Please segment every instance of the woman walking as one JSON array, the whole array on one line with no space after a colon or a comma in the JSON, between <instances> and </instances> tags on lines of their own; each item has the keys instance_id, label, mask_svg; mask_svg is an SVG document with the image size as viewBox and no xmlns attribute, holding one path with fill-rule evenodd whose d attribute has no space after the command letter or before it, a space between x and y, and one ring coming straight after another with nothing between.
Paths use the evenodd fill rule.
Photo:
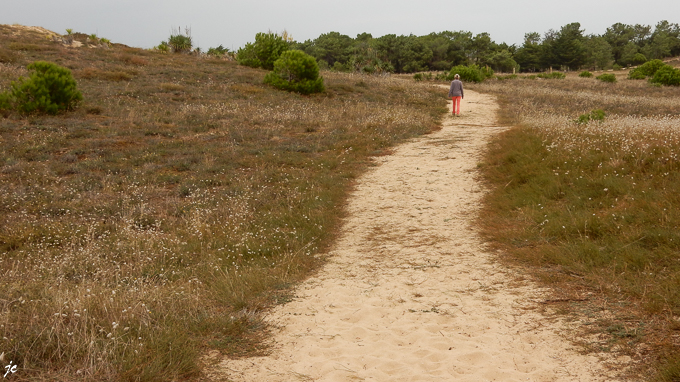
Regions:
<instances>
[{"instance_id":1,"label":"woman walking","mask_svg":"<svg viewBox=\"0 0 680 382\"><path fill-rule=\"evenodd\" d=\"M463 85L460 78L459 74L455 74L454 79L451 84L450 89L448 96L453 100L452 114L459 116L460 114L460 105L461 101L464 97Z\"/></svg>"}]
</instances>

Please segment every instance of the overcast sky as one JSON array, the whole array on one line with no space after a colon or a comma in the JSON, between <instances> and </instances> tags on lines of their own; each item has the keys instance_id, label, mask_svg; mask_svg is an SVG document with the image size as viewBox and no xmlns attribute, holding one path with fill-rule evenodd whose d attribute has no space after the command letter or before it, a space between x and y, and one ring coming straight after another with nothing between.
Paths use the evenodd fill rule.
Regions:
<instances>
[{"instance_id":1,"label":"overcast sky","mask_svg":"<svg viewBox=\"0 0 680 382\"><path fill-rule=\"evenodd\" d=\"M425 35L432 32L451 31L488 32L495 42L521 45L525 33L534 32L544 33L550 29L559 30L561 26L578 21L587 34L601 34L614 23L654 25L663 20L680 24L680 0L572 0L568 1L488 0L478 1L432 0L428 1L400 0L240 0L0 0L0 24L17 24L43 27L61 34L68 28L87 34L95 33L114 42L142 48L151 48L169 37L173 27L191 28L194 45L205 49L221 45L230 49L236 49L253 40L257 32L287 30L297 42L312 39L324 33L335 31L353 37L366 31L377 38L386 34L409 35Z\"/></svg>"}]
</instances>

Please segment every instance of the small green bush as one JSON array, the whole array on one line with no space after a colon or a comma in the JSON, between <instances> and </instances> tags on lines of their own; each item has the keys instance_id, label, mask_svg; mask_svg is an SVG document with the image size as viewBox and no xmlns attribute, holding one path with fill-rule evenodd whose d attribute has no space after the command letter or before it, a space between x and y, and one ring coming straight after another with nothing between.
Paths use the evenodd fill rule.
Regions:
<instances>
[{"instance_id":1,"label":"small green bush","mask_svg":"<svg viewBox=\"0 0 680 382\"><path fill-rule=\"evenodd\" d=\"M618 64L614 64L612 67L612 68L614 71L618 71L623 69L623 66L622 66Z\"/></svg>"},{"instance_id":2,"label":"small green bush","mask_svg":"<svg viewBox=\"0 0 680 382\"><path fill-rule=\"evenodd\" d=\"M590 121L597 121L601 122L605 120L606 114L603 109L597 109L593 110L589 113L580 115L578 119L574 121L578 124L586 124Z\"/></svg>"},{"instance_id":3,"label":"small green bush","mask_svg":"<svg viewBox=\"0 0 680 382\"><path fill-rule=\"evenodd\" d=\"M680 86L680 70L673 67L669 65L665 65L658 69L650 80L651 83L669 86Z\"/></svg>"},{"instance_id":4,"label":"small green bush","mask_svg":"<svg viewBox=\"0 0 680 382\"><path fill-rule=\"evenodd\" d=\"M0 109L15 109L23 113L41 112L51 114L56 114L61 111L72 110L83 99L82 95L76 88L76 83L69 69L57 65L49 62L39 61L30 64L27 68L33 72L28 79L20 77L18 81L12 82L10 91L0 94Z\"/></svg>"},{"instance_id":5,"label":"small green bush","mask_svg":"<svg viewBox=\"0 0 680 382\"><path fill-rule=\"evenodd\" d=\"M421 73L417 73L413 75L414 80L417 81L422 81L423 79L423 74Z\"/></svg>"},{"instance_id":6,"label":"small green bush","mask_svg":"<svg viewBox=\"0 0 680 382\"><path fill-rule=\"evenodd\" d=\"M595 78L603 82L614 83L618 82L617 81L616 75L610 73L606 73L598 76Z\"/></svg>"},{"instance_id":7,"label":"small green bush","mask_svg":"<svg viewBox=\"0 0 680 382\"><path fill-rule=\"evenodd\" d=\"M579 77L585 78L589 78L593 77L593 74L590 72L588 71L584 71L579 74Z\"/></svg>"},{"instance_id":8,"label":"small green bush","mask_svg":"<svg viewBox=\"0 0 680 382\"><path fill-rule=\"evenodd\" d=\"M299 50L290 50L282 53L279 59L276 60L273 65L273 71L265 76L264 82L277 88L284 90L296 92L303 94L309 94L324 91L323 77L319 77L319 68L315 58Z\"/></svg>"},{"instance_id":9,"label":"small green bush","mask_svg":"<svg viewBox=\"0 0 680 382\"><path fill-rule=\"evenodd\" d=\"M642 73L636 70L632 70L629 72L628 79L636 80L640 80L645 79L648 77Z\"/></svg>"}]
</instances>

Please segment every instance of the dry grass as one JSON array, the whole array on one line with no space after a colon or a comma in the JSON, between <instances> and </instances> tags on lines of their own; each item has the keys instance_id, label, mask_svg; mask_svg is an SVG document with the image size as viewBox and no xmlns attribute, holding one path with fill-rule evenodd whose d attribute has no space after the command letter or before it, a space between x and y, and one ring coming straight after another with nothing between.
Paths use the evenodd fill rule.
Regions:
<instances>
[{"instance_id":1,"label":"dry grass","mask_svg":"<svg viewBox=\"0 0 680 382\"><path fill-rule=\"evenodd\" d=\"M493 190L486 199L480 224L488 238L508 254L505 260L524 265L539 280L553 287L561 310L571 314L580 324L580 337L593 352L607 351L631 357L631 377L675 382L680 376L680 255L680 213L680 198L676 195L680 184L680 87L659 88L642 81L627 80L622 72L617 84L611 84L572 75L563 80L537 80L521 79L487 82L474 88L498 95L503 107L502 120L517 126L492 142L483 167L484 176ZM603 109L607 114L605 120L578 124L575 120L595 109Z\"/></svg>"},{"instance_id":2,"label":"dry grass","mask_svg":"<svg viewBox=\"0 0 680 382\"><path fill-rule=\"evenodd\" d=\"M129 48L67 48L40 36L24 36L0 25L0 48L12 52L13 62L0 65L0 91L26 72L25 65L36 60L49 60L71 69L86 100L76 112L55 117L11 114L0 120L0 329L0 350L19 367L16 380L118 380L143 381L193 379L201 377L200 354L212 348L231 356L252 355L267 351L261 340L268 330L259 317L266 308L286 299L290 286L316 270L323 260L318 255L333 241L352 181L368 165L370 156L383 154L400 141L436 129L445 101L436 89L401 80L325 73L327 92L310 97L277 91L261 84L265 73L220 60L148 52ZM9 44L32 44L45 49L10 50Z\"/></svg>"}]
</instances>

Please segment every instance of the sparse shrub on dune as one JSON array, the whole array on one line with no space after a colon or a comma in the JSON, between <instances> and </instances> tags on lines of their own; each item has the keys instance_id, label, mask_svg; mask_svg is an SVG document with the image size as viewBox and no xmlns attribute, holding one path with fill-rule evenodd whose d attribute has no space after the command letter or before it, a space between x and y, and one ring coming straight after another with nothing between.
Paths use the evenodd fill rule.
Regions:
<instances>
[{"instance_id":1,"label":"sparse shrub on dune","mask_svg":"<svg viewBox=\"0 0 680 382\"><path fill-rule=\"evenodd\" d=\"M555 71L551 73L541 73L537 75L538 78L547 79L565 79L566 75L561 72Z\"/></svg>"},{"instance_id":2,"label":"sparse shrub on dune","mask_svg":"<svg viewBox=\"0 0 680 382\"><path fill-rule=\"evenodd\" d=\"M590 72L588 71L584 71L580 73L579 72L579 77L588 78L592 78L593 76L594 75Z\"/></svg>"},{"instance_id":3,"label":"sparse shrub on dune","mask_svg":"<svg viewBox=\"0 0 680 382\"><path fill-rule=\"evenodd\" d=\"M603 82L610 83L616 83L617 81L616 75L615 74L607 73L603 73L595 78Z\"/></svg>"},{"instance_id":4,"label":"sparse shrub on dune","mask_svg":"<svg viewBox=\"0 0 680 382\"><path fill-rule=\"evenodd\" d=\"M670 86L680 86L680 70L672 67L669 65L664 65L656 71L650 80L651 83L656 84Z\"/></svg>"},{"instance_id":5,"label":"sparse shrub on dune","mask_svg":"<svg viewBox=\"0 0 680 382\"><path fill-rule=\"evenodd\" d=\"M629 72L629 79L643 79L647 77L653 77L657 70L666 65L663 61L656 59L646 62L637 68L634 69Z\"/></svg>"},{"instance_id":6,"label":"sparse shrub on dune","mask_svg":"<svg viewBox=\"0 0 680 382\"><path fill-rule=\"evenodd\" d=\"M43 61L36 61L26 68L32 72L29 78L22 77L11 84L11 90L0 95L0 109L14 109L24 113L38 112L52 114L56 114L61 111L72 110L83 98L81 93L77 89L77 85L71 74L70 70L52 63Z\"/></svg>"},{"instance_id":7,"label":"sparse shrub on dune","mask_svg":"<svg viewBox=\"0 0 680 382\"><path fill-rule=\"evenodd\" d=\"M319 77L319 69L316 61L314 58L299 50L290 50L281 54L280 58L274 62L273 71L266 75L264 79L265 83L280 89L306 94L321 92L324 91L323 78Z\"/></svg>"}]
</instances>

